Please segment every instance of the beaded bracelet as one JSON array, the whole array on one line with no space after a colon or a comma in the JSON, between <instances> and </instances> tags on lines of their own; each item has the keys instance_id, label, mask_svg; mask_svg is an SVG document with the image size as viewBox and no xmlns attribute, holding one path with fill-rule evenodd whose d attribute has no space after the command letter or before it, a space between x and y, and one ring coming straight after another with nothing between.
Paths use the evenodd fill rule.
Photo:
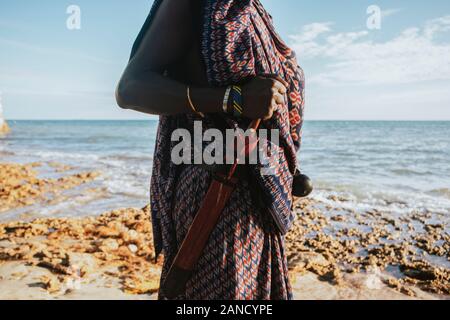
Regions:
<instances>
[{"instance_id":1,"label":"beaded bracelet","mask_svg":"<svg viewBox=\"0 0 450 320\"><path fill-rule=\"evenodd\" d=\"M243 105L242 88L239 86L233 85L228 87L225 94L224 103L224 111L229 114L231 114L236 117L241 117L243 113Z\"/></svg>"},{"instance_id":2,"label":"beaded bracelet","mask_svg":"<svg viewBox=\"0 0 450 320\"><path fill-rule=\"evenodd\" d=\"M229 99L231 90L231 86L227 87L227 88L225 92L223 103L223 111L224 113L228 113L228 111Z\"/></svg>"}]
</instances>

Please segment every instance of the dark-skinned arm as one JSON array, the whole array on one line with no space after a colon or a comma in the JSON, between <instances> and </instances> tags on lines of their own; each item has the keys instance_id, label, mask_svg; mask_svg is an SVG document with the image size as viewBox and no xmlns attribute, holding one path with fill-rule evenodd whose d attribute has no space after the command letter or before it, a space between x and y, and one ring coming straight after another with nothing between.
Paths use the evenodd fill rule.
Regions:
<instances>
[{"instance_id":1,"label":"dark-skinned arm","mask_svg":"<svg viewBox=\"0 0 450 320\"><path fill-rule=\"evenodd\" d=\"M116 100L120 107L154 115L169 115L184 114L192 112L187 99L187 85L164 76L164 71L171 65L181 60L187 53L195 36L191 0L167 0L162 2L151 26L145 35L139 48L134 56L129 62L116 89ZM253 119L269 119L278 105L284 102L283 96L286 92L285 86L278 80L267 76L263 77L256 77L243 87L244 109L244 116ZM218 113L223 112L222 105L226 88L200 87L191 87L191 97L197 111L204 113Z\"/></svg>"},{"instance_id":2,"label":"dark-skinned arm","mask_svg":"<svg viewBox=\"0 0 450 320\"><path fill-rule=\"evenodd\" d=\"M116 99L119 106L126 109L131 109L149 114L166 115L187 113L192 111L188 105L186 85L162 75L169 65L177 62L187 54L194 37L190 0L169 0L163 2L157 13L151 26L144 37L140 46L135 55L129 62L116 90ZM191 97L198 111L206 113L220 112L225 89L221 88L203 88L191 87Z\"/></svg>"}]
</instances>

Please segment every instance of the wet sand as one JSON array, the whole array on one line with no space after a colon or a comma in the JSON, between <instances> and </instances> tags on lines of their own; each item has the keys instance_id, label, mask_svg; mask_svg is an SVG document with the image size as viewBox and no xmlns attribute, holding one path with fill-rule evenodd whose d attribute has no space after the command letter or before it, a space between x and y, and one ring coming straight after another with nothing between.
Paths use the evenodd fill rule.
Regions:
<instances>
[{"instance_id":1,"label":"wet sand","mask_svg":"<svg viewBox=\"0 0 450 320\"><path fill-rule=\"evenodd\" d=\"M286 238L287 256L295 299L448 299L450 295L450 239L447 225L439 222L439 218L430 212L414 213L408 216L398 217L388 212L369 211L363 212L331 207L325 203L306 199L297 201L295 208L297 219L293 228ZM24 221L8 221L0 224L0 299L155 299L158 288L162 257L155 262L149 211L147 207L143 209L121 209L106 213L98 217L68 218L29 218ZM64 191L87 184L101 174L92 172L69 174L53 179L38 179L39 164L0 164L0 214L14 208L55 201L64 201ZM67 168L63 164L52 164L55 170L63 174Z\"/></svg>"}]
</instances>

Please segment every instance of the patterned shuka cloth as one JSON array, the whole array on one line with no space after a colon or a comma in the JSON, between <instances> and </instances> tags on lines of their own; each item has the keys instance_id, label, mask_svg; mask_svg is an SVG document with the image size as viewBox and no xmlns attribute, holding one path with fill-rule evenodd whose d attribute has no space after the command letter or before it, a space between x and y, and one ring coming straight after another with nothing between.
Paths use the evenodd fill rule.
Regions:
<instances>
[{"instance_id":1,"label":"patterned shuka cloth","mask_svg":"<svg viewBox=\"0 0 450 320\"><path fill-rule=\"evenodd\" d=\"M292 183L297 164L296 154L300 146L304 99L304 78L293 51L287 47L274 30L272 19L258 0L203 0L202 58L206 66L209 85L222 87L243 82L257 75L268 74L277 74L290 84L285 105L274 113L274 117L263 125L269 129L278 129L280 133L280 144L271 146L271 150L279 155L276 161L268 164L275 172L271 175L262 175L260 166L249 166L250 178L241 180L224 210L197 265L184 295L178 298L199 300L214 299L226 300L273 299L292 299L284 248L284 235L289 229L293 221L292 206ZM161 116L155 150L151 186L151 208L156 256L163 252L165 257L161 280L163 282L194 217L201 205L212 179L212 174L200 166L190 165L177 166L171 162L171 152L176 143L171 141L171 133L178 128L193 128L193 122L200 120L192 115ZM133 47L132 57L138 48L162 0L156 0L152 9ZM214 122L208 116L203 122L203 130L214 127ZM260 196L254 197L255 189ZM166 298L160 293L159 299ZM226 119L232 122L237 119Z\"/></svg>"}]
</instances>

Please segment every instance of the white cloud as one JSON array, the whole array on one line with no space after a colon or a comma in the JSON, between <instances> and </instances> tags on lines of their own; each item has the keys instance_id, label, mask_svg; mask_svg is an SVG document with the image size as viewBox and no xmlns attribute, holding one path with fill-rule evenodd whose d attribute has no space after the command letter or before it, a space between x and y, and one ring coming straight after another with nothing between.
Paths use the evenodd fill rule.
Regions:
<instances>
[{"instance_id":1,"label":"white cloud","mask_svg":"<svg viewBox=\"0 0 450 320\"><path fill-rule=\"evenodd\" d=\"M437 41L438 36L450 31L450 15L427 21L422 27L405 29L397 36L387 41L381 42L375 42L370 37L371 33L366 30L339 33L332 31L332 22L316 23L304 26L299 34L291 37L293 47L297 52L301 61L323 59L324 63L322 69L317 73L309 76L309 82L312 83L340 85L345 84L369 85L380 84L403 84L439 80L450 80L450 42ZM393 10L384 14L395 14Z\"/></svg>"},{"instance_id":2,"label":"white cloud","mask_svg":"<svg viewBox=\"0 0 450 320\"><path fill-rule=\"evenodd\" d=\"M328 23L314 23L304 26L301 34L293 37L293 38L298 40L299 41L310 41L314 40L320 35L327 32L331 31L331 27L332 23L330 22L326 22Z\"/></svg>"},{"instance_id":3,"label":"white cloud","mask_svg":"<svg viewBox=\"0 0 450 320\"><path fill-rule=\"evenodd\" d=\"M427 22L424 29L424 33L427 38L433 39L436 34L445 32L450 31L450 15L449 15L442 17L431 20Z\"/></svg>"},{"instance_id":4,"label":"white cloud","mask_svg":"<svg viewBox=\"0 0 450 320\"><path fill-rule=\"evenodd\" d=\"M382 10L381 13L382 18L386 18L394 15L402 11L402 9L398 8L393 8L395 9L390 9Z\"/></svg>"}]
</instances>

